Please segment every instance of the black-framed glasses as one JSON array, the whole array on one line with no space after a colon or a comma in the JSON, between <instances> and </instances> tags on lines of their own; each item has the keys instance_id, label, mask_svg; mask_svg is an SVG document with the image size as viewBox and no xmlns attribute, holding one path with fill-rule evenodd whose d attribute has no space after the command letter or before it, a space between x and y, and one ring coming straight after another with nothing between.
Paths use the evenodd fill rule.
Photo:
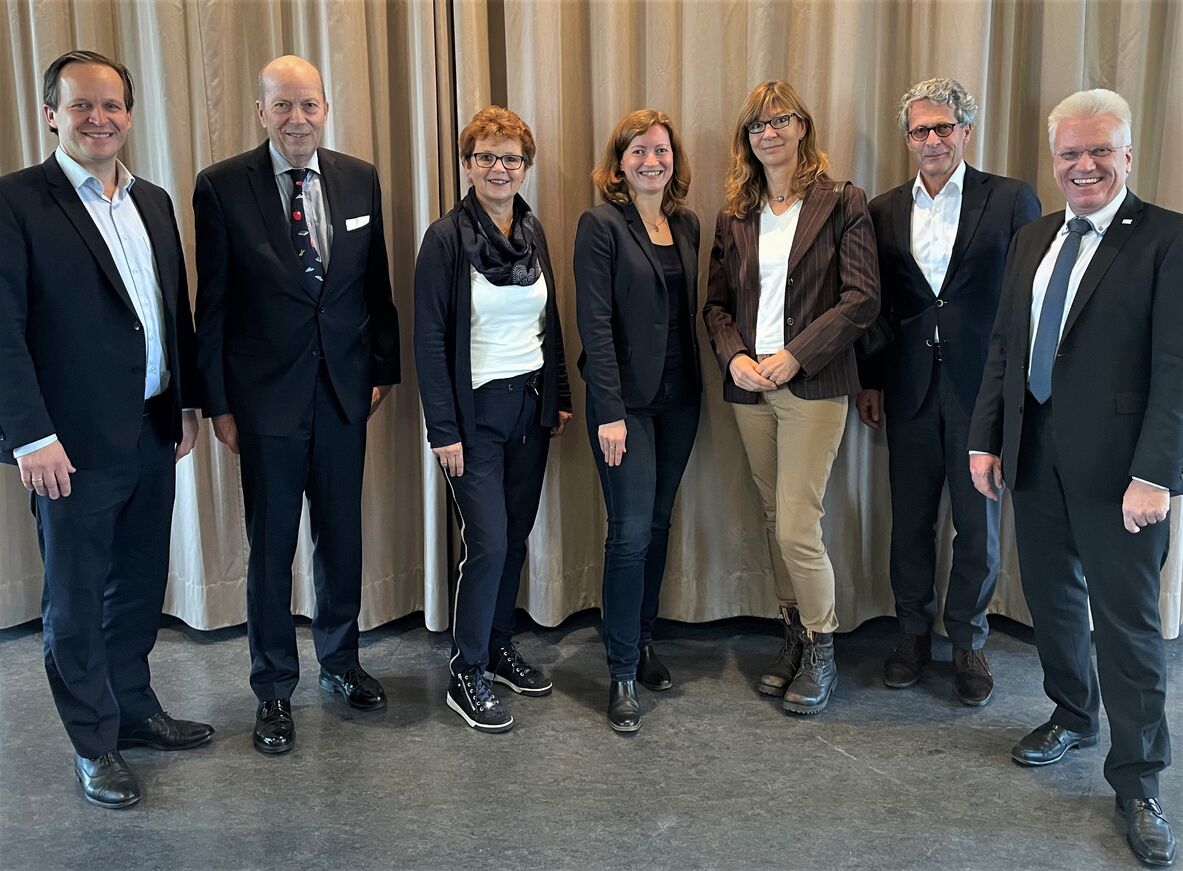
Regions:
<instances>
[{"instance_id":1,"label":"black-framed glasses","mask_svg":"<svg viewBox=\"0 0 1183 871\"><path fill-rule=\"evenodd\" d=\"M770 119L755 120L745 125L745 129L748 134L755 135L763 133L767 126L771 126L774 129L782 129L789 125L793 118L801 118L795 113L790 112Z\"/></svg>"},{"instance_id":2,"label":"black-framed glasses","mask_svg":"<svg viewBox=\"0 0 1183 871\"><path fill-rule=\"evenodd\" d=\"M1107 159L1119 150L1130 147L1130 144L1119 146L1100 146L1083 150L1067 150L1056 153L1057 158L1068 163L1074 163L1080 159L1086 153L1095 161L1101 161Z\"/></svg>"},{"instance_id":3,"label":"black-framed glasses","mask_svg":"<svg viewBox=\"0 0 1183 871\"><path fill-rule=\"evenodd\" d=\"M950 136L955 128L963 126L959 123L944 122L931 126L919 126L907 131L909 137L918 142L923 142L927 140L930 132L935 132L939 138L944 139Z\"/></svg>"},{"instance_id":4,"label":"black-framed glasses","mask_svg":"<svg viewBox=\"0 0 1183 871\"><path fill-rule=\"evenodd\" d=\"M493 168L499 160L507 171L511 171L523 168L526 159L521 155L515 154L507 154L499 155L488 152L481 152L472 154L473 160L477 166L484 168Z\"/></svg>"}]
</instances>

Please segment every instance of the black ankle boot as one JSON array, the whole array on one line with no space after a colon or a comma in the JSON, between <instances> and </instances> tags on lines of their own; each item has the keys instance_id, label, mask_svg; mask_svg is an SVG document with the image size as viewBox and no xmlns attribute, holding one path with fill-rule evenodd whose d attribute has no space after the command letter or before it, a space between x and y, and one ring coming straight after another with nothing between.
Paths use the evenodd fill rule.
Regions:
<instances>
[{"instance_id":1,"label":"black ankle boot","mask_svg":"<svg viewBox=\"0 0 1183 871\"><path fill-rule=\"evenodd\" d=\"M783 696L800 667L805 631L800 621L798 608L781 606L780 612L784 633L784 643L779 653L760 676L757 689L761 694Z\"/></svg>"},{"instance_id":2,"label":"black ankle boot","mask_svg":"<svg viewBox=\"0 0 1183 871\"><path fill-rule=\"evenodd\" d=\"M611 684L608 709L608 718L611 728L618 732L636 732L640 727L640 709L635 680L623 681L612 680Z\"/></svg>"},{"instance_id":3,"label":"black ankle boot","mask_svg":"<svg viewBox=\"0 0 1183 871\"><path fill-rule=\"evenodd\" d=\"M641 644L639 651L639 659L636 676L637 681L651 691L663 691L672 688L672 679L669 671L657 657L653 644Z\"/></svg>"},{"instance_id":4,"label":"black ankle boot","mask_svg":"<svg viewBox=\"0 0 1183 871\"><path fill-rule=\"evenodd\" d=\"M816 633L807 631L804 642L800 669L785 693L783 707L788 712L807 715L818 713L825 708L837 681L837 676L832 633Z\"/></svg>"}]
</instances>

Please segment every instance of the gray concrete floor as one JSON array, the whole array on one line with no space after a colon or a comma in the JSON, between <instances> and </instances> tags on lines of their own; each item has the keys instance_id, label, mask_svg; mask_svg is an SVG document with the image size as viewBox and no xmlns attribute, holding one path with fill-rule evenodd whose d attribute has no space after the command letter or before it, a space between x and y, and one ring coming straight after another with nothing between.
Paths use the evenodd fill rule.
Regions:
<instances>
[{"instance_id":1,"label":"gray concrete floor","mask_svg":"<svg viewBox=\"0 0 1183 871\"><path fill-rule=\"evenodd\" d=\"M838 638L840 685L827 711L815 718L790 718L752 688L762 666L779 645L770 621L738 620L703 626L663 623L659 648L677 683L667 694L642 693L643 727L635 736L616 736L605 721L606 676L595 617L588 612L555 629L526 628L518 637L523 652L552 675L557 690L547 699L523 699L504 692L517 724L508 735L478 735L445 707L447 636L426 633L419 618L408 618L364 635L363 664L385 682L391 704L376 715L357 714L318 689L308 627L300 627L301 656L309 669L294 698L298 747L284 757L266 758L250 747L255 703L247 686L247 642L241 628L203 634L177 624L162 630L153 660L157 693L173 715L210 721L219 729L212 745L183 753L125 752L144 788L144 800L132 809L110 812L85 803L72 773L70 750L45 683L36 624L0 632L0 869L116 868L219 869L293 868L538 869L662 868L1077 869L1137 867L1112 816L1113 797L1101 774L1108 729L1100 745L1045 769L1021 769L1009 760L1010 745L1049 714L1036 655L1014 623L997 626L988 648L999 688L985 709L964 708L954 697L948 647L916 688L890 692L879 681L880 662L894 640L894 620L877 620ZM1171 727L1180 733L1180 644L1168 644ZM1177 823L1183 823L1183 777L1167 772L1162 799Z\"/></svg>"}]
</instances>

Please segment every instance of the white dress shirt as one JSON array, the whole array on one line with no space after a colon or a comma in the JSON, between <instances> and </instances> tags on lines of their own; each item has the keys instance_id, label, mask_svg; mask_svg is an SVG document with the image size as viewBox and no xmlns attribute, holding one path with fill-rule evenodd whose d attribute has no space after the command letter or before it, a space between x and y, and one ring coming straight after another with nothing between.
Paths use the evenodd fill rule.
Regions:
<instances>
[{"instance_id":1,"label":"white dress shirt","mask_svg":"<svg viewBox=\"0 0 1183 871\"><path fill-rule=\"evenodd\" d=\"M785 348L785 310L789 259L802 207L802 201L798 200L779 216L773 213L770 204L765 206L760 215L760 232L758 244L758 256L761 290L757 313L755 352L759 355L777 353Z\"/></svg>"},{"instance_id":2,"label":"white dress shirt","mask_svg":"<svg viewBox=\"0 0 1183 871\"><path fill-rule=\"evenodd\" d=\"M544 365L543 346L547 284L543 275L531 286L508 285L502 286L494 285L482 274L470 266L471 297L470 336L472 385L475 389L493 380L509 378L539 370Z\"/></svg>"},{"instance_id":3,"label":"white dress shirt","mask_svg":"<svg viewBox=\"0 0 1183 871\"><path fill-rule=\"evenodd\" d=\"M913 188L913 205L911 217L911 252L934 295L939 294L949 265L960 217L966 165L962 160L935 198L929 195L923 183L922 176L918 173Z\"/></svg>"},{"instance_id":4,"label":"white dress shirt","mask_svg":"<svg viewBox=\"0 0 1183 871\"><path fill-rule=\"evenodd\" d=\"M310 236L321 259L323 272L327 272L333 236L333 232L319 168L318 153L314 152L306 168L311 170L303 186L303 214L309 226ZM288 211L294 188L294 182L287 172L295 168L269 142L269 149L277 186L280 196L284 225L291 223Z\"/></svg>"},{"instance_id":5,"label":"white dress shirt","mask_svg":"<svg viewBox=\"0 0 1183 871\"><path fill-rule=\"evenodd\" d=\"M105 195L103 183L59 147L54 153L58 163L82 202L107 246L142 327L146 361L144 400L166 391L170 381L164 342L165 321L162 296L152 246L141 216L129 194L135 179L121 162L116 163L116 188L110 199ZM14 458L19 458L58 441L56 434L14 449Z\"/></svg>"}]
</instances>

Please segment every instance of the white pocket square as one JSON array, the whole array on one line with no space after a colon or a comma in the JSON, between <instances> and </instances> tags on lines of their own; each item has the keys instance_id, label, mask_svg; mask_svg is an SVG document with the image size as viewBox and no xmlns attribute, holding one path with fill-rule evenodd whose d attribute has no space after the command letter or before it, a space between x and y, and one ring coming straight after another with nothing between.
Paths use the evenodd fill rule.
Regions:
<instances>
[{"instance_id":1,"label":"white pocket square","mask_svg":"<svg viewBox=\"0 0 1183 871\"><path fill-rule=\"evenodd\" d=\"M357 217L346 219L346 230L351 231L369 225L371 216L369 214Z\"/></svg>"}]
</instances>

